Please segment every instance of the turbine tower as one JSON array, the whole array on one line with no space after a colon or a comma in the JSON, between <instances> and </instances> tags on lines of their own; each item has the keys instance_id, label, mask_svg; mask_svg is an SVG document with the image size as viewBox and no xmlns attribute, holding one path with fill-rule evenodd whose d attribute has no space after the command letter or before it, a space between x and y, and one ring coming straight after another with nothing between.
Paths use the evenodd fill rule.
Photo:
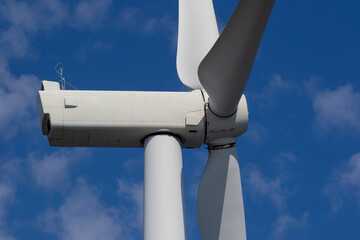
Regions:
<instances>
[{"instance_id":1,"label":"turbine tower","mask_svg":"<svg viewBox=\"0 0 360 240\"><path fill-rule=\"evenodd\" d=\"M248 113L246 99L243 93L247 82L268 20L274 4L275 0L240 0L232 16L220 36L218 30L212 0L179 0L179 19L177 61L177 69L180 80L192 91L186 92L87 91L61 90L58 82L44 81L38 94L37 103L41 124L42 134L47 135L50 146L70 147L144 147L144 240L185 240L183 183L181 148L199 148L205 143L209 151L209 157L199 185L197 201L198 221L202 240L246 240L245 222L239 165L235 139L247 130L248 122Z\"/></svg>"}]
</instances>

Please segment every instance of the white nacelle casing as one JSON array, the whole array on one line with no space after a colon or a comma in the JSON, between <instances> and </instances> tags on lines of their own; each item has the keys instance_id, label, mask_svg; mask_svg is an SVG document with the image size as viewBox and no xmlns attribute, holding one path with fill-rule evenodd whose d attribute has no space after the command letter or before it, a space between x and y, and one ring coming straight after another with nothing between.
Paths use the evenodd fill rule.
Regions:
<instances>
[{"instance_id":1,"label":"white nacelle casing","mask_svg":"<svg viewBox=\"0 0 360 240\"><path fill-rule=\"evenodd\" d=\"M205 136L204 101L200 90L189 92L145 92L111 91L88 91L60 90L59 85L55 82L43 81L43 91L39 91L37 104L42 125L42 133L48 135L50 146L82 146L105 147L142 147L144 138L154 133L169 133L179 136L184 147L199 147L203 144ZM57 90L54 89L54 83L58 85Z\"/></svg>"},{"instance_id":2,"label":"white nacelle casing","mask_svg":"<svg viewBox=\"0 0 360 240\"><path fill-rule=\"evenodd\" d=\"M51 146L94 147L143 147L144 139L150 135L163 133L175 135L180 139L184 148L198 148L205 142L209 144L215 139L224 138L234 138L245 132L247 128L247 107L245 97L241 98L237 112L229 118L219 118L209 110L206 99L206 93L199 90L195 90L191 92L148 92L126 91L93 91L61 90L58 82L42 81L42 89L38 94L37 104L42 128L42 133L47 136Z\"/></svg>"}]
</instances>

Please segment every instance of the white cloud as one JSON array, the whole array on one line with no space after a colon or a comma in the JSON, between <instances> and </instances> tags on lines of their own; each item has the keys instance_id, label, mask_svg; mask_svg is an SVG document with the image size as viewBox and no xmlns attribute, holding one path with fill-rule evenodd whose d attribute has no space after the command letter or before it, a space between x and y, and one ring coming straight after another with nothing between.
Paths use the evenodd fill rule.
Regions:
<instances>
[{"instance_id":1,"label":"white cloud","mask_svg":"<svg viewBox=\"0 0 360 240\"><path fill-rule=\"evenodd\" d=\"M10 28L14 28L26 32L36 32L40 30L49 30L56 26L59 26L65 24L78 28L83 27L96 27L100 25L102 20L106 17L113 0L95 0L81 1L72 8L67 4L60 0L38 0L30 2L26 1L6 0L0 6L0 11L3 16L4 20L10 24Z\"/></svg>"},{"instance_id":2,"label":"white cloud","mask_svg":"<svg viewBox=\"0 0 360 240\"><path fill-rule=\"evenodd\" d=\"M143 174L143 159L141 158L137 158L139 159L130 159L126 161L123 162L123 167L127 169L125 170L130 173L133 173L137 171L142 171L137 174Z\"/></svg>"},{"instance_id":3,"label":"white cloud","mask_svg":"<svg viewBox=\"0 0 360 240\"><path fill-rule=\"evenodd\" d=\"M112 0L90 0L86 1L82 1L75 6L74 14L73 16L73 20L68 23L72 26L77 27L95 27L99 26L102 21L107 15L109 9L112 3Z\"/></svg>"},{"instance_id":4,"label":"white cloud","mask_svg":"<svg viewBox=\"0 0 360 240\"><path fill-rule=\"evenodd\" d=\"M0 3L0 15L7 28L0 31L0 54L3 59L17 58L29 55L29 50L30 46L29 39L36 34L42 31L49 31L54 29L54 27L65 25L78 28L87 27L93 28L99 26L107 15L109 9L113 0L98 0L82 1L74 5L72 9L69 4L65 4L60 0L40 0L28 1L6 0Z\"/></svg>"},{"instance_id":5,"label":"white cloud","mask_svg":"<svg viewBox=\"0 0 360 240\"><path fill-rule=\"evenodd\" d=\"M143 17L143 13L142 12L139 8L131 7L123 7L119 12L116 21L118 27L125 28L132 28L136 27L139 23Z\"/></svg>"},{"instance_id":6,"label":"white cloud","mask_svg":"<svg viewBox=\"0 0 360 240\"><path fill-rule=\"evenodd\" d=\"M292 176L290 169L297 161L295 154L289 151L284 151L279 154L273 158L274 166L276 166L278 170L278 174L272 178L264 176L262 172L252 164L247 165L244 170L245 183L246 183L249 191L255 198L259 199L259 196L264 197L269 199L278 210L283 210L287 198L293 194L293 190L289 190L288 183Z\"/></svg>"},{"instance_id":7,"label":"white cloud","mask_svg":"<svg viewBox=\"0 0 360 240\"><path fill-rule=\"evenodd\" d=\"M266 107L273 104L276 97L284 94L293 93L293 90L296 90L297 88L296 84L291 81L285 80L284 80L282 76L278 74L273 74L270 78L267 84L260 93L245 92L248 97L254 100L258 100L260 102L261 106L266 106Z\"/></svg>"},{"instance_id":8,"label":"white cloud","mask_svg":"<svg viewBox=\"0 0 360 240\"><path fill-rule=\"evenodd\" d=\"M23 57L27 55L28 55L29 42L27 37L24 31L20 29L16 28L11 28L1 32L0 33L0 53L2 58L14 58Z\"/></svg>"},{"instance_id":9,"label":"white cloud","mask_svg":"<svg viewBox=\"0 0 360 240\"><path fill-rule=\"evenodd\" d=\"M111 45L100 41L96 41L92 43L91 48L93 50L110 50L114 48L115 47Z\"/></svg>"},{"instance_id":10,"label":"white cloud","mask_svg":"<svg viewBox=\"0 0 360 240\"><path fill-rule=\"evenodd\" d=\"M278 215L276 219L273 223L271 237L275 239L282 239L290 230L305 229L308 215L306 212L300 217L294 217L286 211L286 207L289 197L293 195L294 191L289 188L289 180L291 179L292 175L290 170L293 164L297 162L296 156L291 152L285 152L285 151L273 158L274 166L277 167L278 173L275 177L266 177L253 165L247 165L244 170L244 175L245 179L244 182L248 192L258 201L271 201L278 211Z\"/></svg>"},{"instance_id":11,"label":"white cloud","mask_svg":"<svg viewBox=\"0 0 360 240\"><path fill-rule=\"evenodd\" d=\"M29 2L25 1L7 0L0 3L0 14L5 22L7 23L7 29L2 30L0 33L0 54L3 59L16 58L27 56L29 53L29 36L41 30L49 30L56 26L63 24L68 17L68 7L58 0L40 0Z\"/></svg>"},{"instance_id":12,"label":"white cloud","mask_svg":"<svg viewBox=\"0 0 360 240\"><path fill-rule=\"evenodd\" d=\"M335 90L326 90L321 92L317 92L314 98L313 105L316 117L316 126L320 128L327 129L334 127L342 129L353 129L359 131L360 129L360 93L355 92L351 85L347 85L339 87Z\"/></svg>"},{"instance_id":13,"label":"white cloud","mask_svg":"<svg viewBox=\"0 0 360 240\"><path fill-rule=\"evenodd\" d=\"M0 218L1 220L4 216L6 211L5 208L14 198L14 194L15 190L13 186L10 184L6 182L0 182Z\"/></svg>"},{"instance_id":14,"label":"white cloud","mask_svg":"<svg viewBox=\"0 0 360 240\"><path fill-rule=\"evenodd\" d=\"M351 157L348 161L344 167L338 168L332 172L330 183L325 186L324 191L325 195L330 197L332 213L336 213L341 209L343 205L344 198L347 197L353 198L357 202L360 204L360 152Z\"/></svg>"},{"instance_id":15,"label":"white cloud","mask_svg":"<svg viewBox=\"0 0 360 240\"><path fill-rule=\"evenodd\" d=\"M9 22L12 28L21 29L25 31L37 31L41 29L49 29L64 22L67 17L68 13L68 7L58 0L40 0L29 2L25 1L7 0L0 6L0 11L5 19Z\"/></svg>"},{"instance_id":16,"label":"white cloud","mask_svg":"<svg viewBox=\"0 0 360 240\"><path fill-rule=\"evenodd\" d=\"M289 164L294 164L297 162L297 158L294 153L288 151L284 151L282 152L274 158L274 162L278 164L279 169L283 174L288 170L285 168L289 167Z\"/></svg>"},{"instance_id":17,"label":"white cloud","mask_svg":"<svg viewBox=\"0 0 360 240\"><path fill-rule=\"evenodd\" d=\"M14 238L9 235L5 232L2 232L0 229L0 239L3 240L16 240Z\"/></svg>"},{"instance_id":18,"label":"white cloud","mask_svg":"<svg viewBox=\"0 0 360 240\"><path fill-rule=\"evenodd\" d=\"M99 199L98 194L93 190L91 190L84 180L79 180L73 192L68 196L63 205L60 206L58 210L50 209L40 217L40 224L43 231L55 234L61 239L66 240L101 240L105 239L109 240L122 239L126 239L122 234L123 230L119 222L118 213L116 210L103 206Z\"/></svg>"},{"instance_id":19,"label":"white cloud","mask_svg":"<svg viewBox=\"0 0 360 240\"><path fill-rule=\"evenodd\" d=\"M0 60L0 75L2 76L0 80L0 130L1 135L7 137L14 135L18 127L24 122L29 121L29 117L31 114L31 112L35 107L36 91L39 87L39 79L33 75L29 75L23 74L17 78L10 73L7 68L3 61Z\"/></svg>"},{"instance_id":20,"label":"white cloud","mask_svg":"<svg viewBox=\"0 0 360 240\"><path fill-rule=\"evenodd\" d=\"M15 196L15 190L14 186L10 183L3 181L4 182L0 182L0 239L3 240L13 240L14 238L8 234L8 227L4 218L7 211L6 208L9 204L13 203Z\"/></svg>"},{"instance_id":21,"label":"white cloud","mask_svg":"<svg viewBox=\"0 0 360 240\"><path fill-rule=\"evenodd\" d=\"M6 233L8 223L5 221L6 215L8 211L7 207L12 204L16 201L15 195L16 191L16 186L19 179L19 173L21 172L20 167L20 160L16 159L12 159L8 161L1 159L2 163L0 167L0 239L13 239L8 235Z\"/></svg>"},{"instance_id":22,"label":"white cloud","mask_svg":"<svg viewBox=\"0 0 360 240\"><path fill-rule=\"evenodd\" d=\"M8 161L4 162L0 168L0 172L1 178L5 181L9 183L15 184L17 182L22 180L24 174L23 171L22 165L23 161L20 159L15 158Z\"/></svg>"},{"instance_id":23,"label":"white cloud","mask_svg":"<svg viewBox=\"0 0 360 240\"><path fill-rule=\"evenodd\" d=\"M308 216L308 213L304 213L300 218L296 218L287 214L281 215L279 216L273 225L274 230L273 231L272 236L275 238L279 239L283 238L286 233L292 229L301 229L306 227L307 220Z\"/></svg>"},{"instance_id":24,"label":"white cloud","mask_svg":"<svg viewBox=\"0 0 360 240\"><path fill-rule=\"evenodd\" d=\"M357 194L360 198L360 153L357 153L350 158L347 169L341 172L340 175L341 184L344 186L350 187L354 187L356 191L355 190L355 194Z\"/></svg>"},{"instance_id":25,"label":"white cloud","mask_svg":"<svg viewBox=\"0 0 360 240\"><path fill-rule=\"evenodd\" d=\"M175 49L177 42L177 23L173 20L171 16L166 14L162 17L147 17L140 8L132 7L125 7L120 10L115 21L117 26L117 27L121 28L135 31L139 34L149 34L157 31L162 30L170 35L169 39L170 41L170 46Z\"/></svg>"},{"instance_id":26,"label":"white cloud","mask_svg":"<svg viewBox=\"0 0 360 240\"><path fill-rule=\"evenodd\" d=\"M250 140L251 141L257 143L261 143L267 136L269 132L269 129L260 124L250 122L249 125L248 129L244 135L245 138Z\"/></svg>"},{"instance_id":27,"label":"white cloud","mask_svg":"<svg viewBox=\"0 0 360 240\"><path fill-rule=\"evenodd\" d=\"M150 33L160 29L173 30L177 31L177 26L175 21L173 21L169 15L165 15L162 17L147 17L140 8L132 7L123 7L119 12L116 20L117 26L121 28L135 30L141 33Z\"/></svg>"},{"instance_id":28,"label":"white cloud","mask_svg":"<svg viewBox=\"0 0 360 240\"><path fill-rule=\"evenodd\" d=\"M130 208L123 209L123 216L126 220L128 227L133 229L142 230L143 222L143 183L138 183L130 181L122 180L118 180L118 193L119 197L126 200L131 206Z\"/></svg>"},{"instance_id":29,"label":"white cloud","mask_svg":"<svg viewBox=\"0 0 360 240\"><path fill-rule=\"evenodd\" d=\"M39 160L31 159L31 172L34 177L35 181L38 186L44 187L48 189L61 188L68 181L69 175L69 167L70 161L69 157L62 154L57 153L53 153L53 154L46 156Z\"/></svg>"},{"instance_id":30,"label":"white cloud","mask_svg":"<svg viewBox=\"0 0 360 240\"><path fill-rule=\"evenodd\" d=\"M286 197L289 195L289 191L284 187L283 179L279 176L273 179L268 178L263 175L256 167L252 165L248 165L245 171L246 183L250 192L255 197L260 196L265 197L272 201L275 207L282 209L284 205Z\"/></svg>"},{"instance_id":31,"label":"white cloud","mask_svg":"<svg viewBox=\"0 0 360 240\"><path fill-rule=\"evenodd\" d=\"M70 178L70 166L80 159L88 157L89 151L75 150L73 151L60 151L52 153L53 154L43 156L41 159L36 159L35 156L30 156L31 173L34 178L36 184L41 187L52 190L57 190L61 189L69 184Z\"/></svg>"},{"instance_id":32,"label":"white cloud","mask_svg":"<svg viewBox=\"0 0 360 240\"><path fill-rule=\"evenodd\" d=\"M289 81L285 81L279 74L274 74L270 80L269 82L269 86L268 88L272 91L283 90L287 90L291 89L295 87L295 84Z\"/></svg>"},{"instance_id":33,"label":"white cloud","mask_svg":"<svg viewBox=\"0 0 360 240\"><path fill-rule=\"evenodd\" d=\"M89 42L83 43L81 47L80 47L74 52L77 59L81 61L85 61L90 58L89 57L90 54L96 51L108 51L113 49L114 47L114 46L108 43L100 41L92 41L94 42Z\"/></svg>"}]
</instances>

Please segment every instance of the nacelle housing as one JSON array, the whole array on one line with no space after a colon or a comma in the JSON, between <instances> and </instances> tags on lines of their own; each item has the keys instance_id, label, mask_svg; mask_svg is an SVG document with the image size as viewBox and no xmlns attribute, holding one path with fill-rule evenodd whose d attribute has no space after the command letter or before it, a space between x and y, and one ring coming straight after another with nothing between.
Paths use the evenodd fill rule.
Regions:
<instances>
[{"instance_id":1,"label":"nacelle housing","mask_svg":"<svg viewBox=\"0 0 360 240\"><path fill-rule=\"evenodd\" d=\"M58 82L42 81L42 90L38 92L37 104L41 125L42 133L47 136L51 146L94 147L143 147L144 139L150 135L163 133L175 135L180 139L184 148L197 148L215 138L232 136L237 137L247 130L247 109L245 97L240 101L238 112L227 120L219 119L211 115L207 106L206 93L199 90L188 92L149 92L127 91L93 91L61 90Z\"/></svg>"}]
</instances>

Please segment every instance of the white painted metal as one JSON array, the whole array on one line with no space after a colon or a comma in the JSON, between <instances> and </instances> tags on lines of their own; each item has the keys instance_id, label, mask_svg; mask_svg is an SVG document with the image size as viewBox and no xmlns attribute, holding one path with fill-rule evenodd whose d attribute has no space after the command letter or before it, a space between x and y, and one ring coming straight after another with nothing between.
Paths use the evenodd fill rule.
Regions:
<instances>
[{"instance_id":1,"label":"white painted metal","mask_svg":"<svg viewBox=\"0 0 360 240\"><path fill-rule=\"evenodd\" d=\"M239 166L238 161L237 148L235 146L227 149L209 150L209 158L199 185L197 204L197 208L198 220L201 236L203 240L246 240L245 218L244 213L242 191Z\"/></svg>"},{"instance_id":2,"label":"white painted metal","mask_svg":"<svg viewBox=\"0 0 360 240\"><path fill-rule=\"evenodd\" d=\"M181 145L178 138L168 135L157 135L146 138L145 143L144 181L144 240L185 240L184 210L183 193L182 164Z\"/></svg>"},{"instance_id":3,"label":"white painted metal","mask_svg":"<svg viewBox=\"0 0 360 240\"><path fill-rule=\"evenodd\" d=\"M59 83L44 81L44 90L38 92L38 109L44 135L48 135L50 146L78 146L101 147L143 147L143 141L147 136L157 133L169 133L179 136L182 142L182 147L189 148L198 148L205 142L209 144L219 138L238 137L247 130L248 116L247 104L245 96L241 97L236 114L226 118L221 118L211 112L201 92L197 90L190 92L137 92L115 91L89 91L59 90ZM208 95L204 92L205 99L208 99ZM46 90L50 85L52 90ZM56 84L58 89L53 89Z\"/></svg>"},{"instance_id":4,"label":"white painted metal","mask_svg":"<svg viewBox=\"0 0 360 240\"><path fill-rule=\"evenodd\" d=\"M177 68L178 74L182 83L192 89L203 89L198 78L198 67L200 63L216 41L219 35L212 0L179 0L179 11L178 34L177 61Z\"/></svg>"},{"instance_id":5,"label":"white painted metal","mask_svg":"<svg viewBox=\"0 0 360 240\"><path fill-rule=\"evenodd\" d=\"M261 40L275 0L241 0L218 40L201 63L198 70L200 82L210 97L210 108L217 114L221 116L229 116L234 112L242 95L249 77Z\"/></svg>"},{"instance_id":6,"label":"white painted metal","mask_svg":"<svg viewBox=\"0 0 360 240\"><path fill-rule=\"evenodd\" d=\"M60 84L57 82L51 81L47 81L46 80L42 81L42 83L41 90L50 91L56 91L60 90Z\"/></svg>"},{"instance_id":7,"label":"white painted metal","mask_svg":"<svg viewBox=\"0 0 360 240\"><path fill-rule=\"evenodd\" d=\"M207 127L206 138L205 142L210 145L213 145L213 142L217 141L216 145L221 145L226 143L219 142L219 139L231 138L235 138L241 135L247 131L248 125L248 111L246 98L243 94L242 97L238 104L236 113L231 116L226 118L220 117L213 113L207 105L206 110L206 117ZM207 97L206 93L203 94Z\"/></svg>"},{"instance_id":8,"label":"white painted metal","mask_svg":"<svg viewBox=\"0 0 360 240\"><path fill-rule=\"evenodd\" d=\"M197 90L190 92L137 92L115 91L84 91L62 90L39 91L38 98L38 109L43 131L49 138L50 145L55 146L124 147L143 147L143 142L146 137L151 134L165 132L180 136L183 147L200 147L206 137L204 100L201 91Z\"/></svg>"}]
</instances>

